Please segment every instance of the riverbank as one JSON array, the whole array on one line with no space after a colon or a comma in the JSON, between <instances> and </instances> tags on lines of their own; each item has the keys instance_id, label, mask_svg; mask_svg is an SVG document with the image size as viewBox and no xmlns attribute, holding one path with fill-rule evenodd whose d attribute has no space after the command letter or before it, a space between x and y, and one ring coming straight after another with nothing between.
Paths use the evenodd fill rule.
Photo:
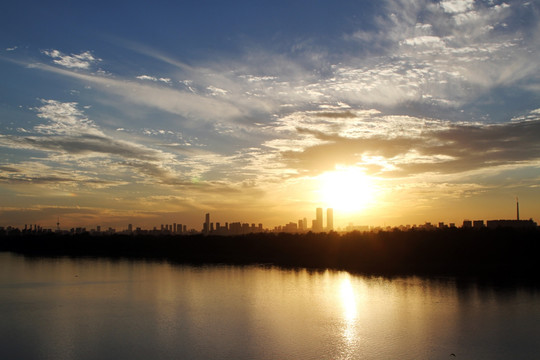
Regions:
<instances>
[{"instance_id":1,"label":"riverbank","mask_svg":"<svg viewBox=\"0 0 540 360\"><path fill-rule=\"evenodd\" d=\"M523 230L507 228L494 230L450 229L431 231L398 231L371 233L354 232L340 235L336 233L278 234L252 234L228 237L195 235L187 236L139 236L121 235L93 236L86 234L73 235L45 234L4 234L0 236L0 250L33 256L101 257L163 260L178 263L207 264L267 264L289 267L324 268L371 274L398 275L438 275L525 278L536 282L536 274L540 272L540 233L539 229Z\"/></svg>"}]
</instances>

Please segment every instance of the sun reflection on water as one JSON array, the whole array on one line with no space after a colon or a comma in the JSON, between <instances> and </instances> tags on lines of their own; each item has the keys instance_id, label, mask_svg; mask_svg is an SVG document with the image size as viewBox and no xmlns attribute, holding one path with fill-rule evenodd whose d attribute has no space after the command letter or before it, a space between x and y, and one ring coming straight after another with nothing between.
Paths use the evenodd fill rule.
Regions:
<instances>
[{"instance_id":1,"label":"sun reflection on water","mask_svg":"<svg viewBox=\"0 0 540 360\"><path fill-rule=\"evenodd\" d=\"M346 274L341 283L340 293L343 310L343 327L342 332L343 346L340 359L347 359L351 358L351 355L355 353L355 348L357 344L357 318L358 316L357 301L354 289L351 282L350 275Z\"/></svg>"},{"instance_id":2,"label":"sun reflection on water","mask_svg":"<svg viewBox=\"0 0 540 360\"><path fill-rule=\"evenodd\" d=\"M348 322L352 322L356 319L357 315L357 307L355 295L350 279L350 275L347 275L343 280L341 284L341 294L343 310L344 319Z\"/></svg>"}]
</instances>

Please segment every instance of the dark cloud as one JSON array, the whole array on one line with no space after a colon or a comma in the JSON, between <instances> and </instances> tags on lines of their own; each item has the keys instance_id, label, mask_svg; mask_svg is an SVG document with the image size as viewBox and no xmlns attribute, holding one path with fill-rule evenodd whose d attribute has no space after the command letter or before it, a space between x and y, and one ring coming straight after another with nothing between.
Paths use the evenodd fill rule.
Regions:
<instances>
[{"instance_id":1,"label":"dark cloud","mask_svg":"<svg viewBox=\"0 0 540 360\"><path fill-rule=\"evenodd\" d=\"M92 185L107 186L111 186L118 185L118 183L110 181L92 178L86 178L75 175L73 177L65 176L57 176L53 175L43 176L30 175L18 176L4 176L0 175L0 182L12 184L31 184L36 185L69 183L80 184Z\"/></svg>"},{"instance_id":2,"label":"dark cloud","mask_svg":"<svg viewBox=\"0 0 540 360\"><path fill-rule=\"evenodd\" d=\"M328 134L318 131L298 127L297 131L301 134L309 134L320 140L326 141L324 143L309 147L301 151L286 151L282 153L282 158L288 166L293 167L301 171L316 172L316 173L334 169L336 164L351 165L358 163L360 161L363 154L375 156L381 156L389 158L406 153L411 149L416 146L417 140L412 138L400 137L392 139L377 136L366 138L347 138L334 134Z\"/></svg>"},{"instance_id":3,"label":"dark cloud","mask_svg":"<svg viewBox=\"0 0 540 360\"><path fill-rule=\"evenodd\" d=\"M356 115L349 111L345 111L347 112L319 112L314 114L314 116L318 117L335 118L354 118L357 116Z\"/></svg>"},{"instance_id":4,"label":"dark cloud","mask_svg":"<svg viewBox=\"0 0 540 360\"><path fill-rule=\"evenodd\" d=\"M20 172L20 170L13 167L7 166L0 166L0 171L9 172Z\"/></svg>"},{"instance_id":5,"label":"dark cloud","mask_svg":"<svg viewBox=\"0 0 540 360\"><path fill-rule=\"evenodd\" d=\"M424 131L420 137L400 137L390 138L378 136L363 138L346 138L341 136L303 128L297 129L298 133L314 137L325 142L308 147L301 151L284 151L281 155L286 164L297 169L301 172L312 172L317 173L334 169L336 164L351 165L361 163L363 155L380 156L397 167L396 171L388 172L388 174L409 175L428 172L441 173L455 173L498 166L524 163L540 159L540 120L491 125L453 125L448 128ZM403 160L407 156L408 161Z\"/></svg>"},{"instance_id":6,"label":"dark cloud","mask_svg":"<svg viewBox=\"0 0 540 360\"><path fill-rule=\"evenodd\" d=\"M157 180L159 183L171 185L186 185L191 183L178 179L178 175L167 168L155 163L142 161L123 161L118 163L119 165L135 169L140 173L150 177Z\"/></svg>"},{"instance_id":7,"label":"dark cloud","mask_svg":"<svg viewBox=\"0 0 540 360\"><path fill-rule=\"evenodd\" d=\"M140 173L152 178L154 182L163 185L173 186L177 189L182 188L180 189L198 190L207 192L224 193L236 193L238 190L224 183L207 181L193 181L179 173L159 164L155 163L139 161L125 161L118 163L119 165L135 169Z\"/></svg>"},{"instance_id":8,"label":"dark cloud","mask_svg":"<svg viewBox=\"0 0 540 360\"><path fill-rule=\"evenodd\" d=\"M521 163L535 160L540 158L540 121L525 122L482 126L456 125L447 130L425 134L427 138L431 137L441 145L432 145L425 141L419 149L423 154L433 156L440 155L449 156L454 159L434 164L407 164L401 167L408 172L420 172L433 171L447 173L459 172L488 167Z\"/></svg>"},{"instance_id":9,"label":"dark cloud","mask_svg":"<svg viewBox=\"0 0 540 360\"><path fill-rule=\"evenodd\" d=\"M158 161L162 160L160 152L158 151L107 137L89 134L77 136L30 136L26 137L10 136L4 136L4 144L23 148L47 151L52 151L70 155L91 154L114 155L126 158L150 161Z\"/></svg>"}]
</instances>

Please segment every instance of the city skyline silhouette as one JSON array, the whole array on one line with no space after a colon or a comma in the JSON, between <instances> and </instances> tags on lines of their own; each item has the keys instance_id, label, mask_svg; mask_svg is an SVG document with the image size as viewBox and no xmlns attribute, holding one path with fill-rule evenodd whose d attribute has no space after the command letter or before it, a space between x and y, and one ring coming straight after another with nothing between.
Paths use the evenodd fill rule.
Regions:
<instances>
[{"instance_id":1,"label":"city skyline silhouette","mask_svg":"<svg viewBox=\"0 0 540 360\"><path fill-rule=\"evenodd\" d=\"M226 6L212 0L216 13L207 13L196 3L158 4L131 18L116 6L106 13L78 3L67 10L60 4L31 1L34 14L49 14L49 18L27 15L27 5L10 2L1 5L0 90L0 226L36 224L53 229L59 217L64 227L120 227L131 223L144 228L179 222L199 231L200 217L209 212L221 222L263 223L269 228L295 222L319 207L335 209L335 229L350 225L381 227L443 222L459 224L465 219L512 219L514 197L522 199L523 218L540 219L540 109L538 103L538 10L536 2L498 2L463 0L436 0L431 3L389 1L321 4L258 3L256 12L243 1ZM305 12L300 22L288 16Z\"/></svg>"},{"instance_id":2,"label":"city skyline silhouette","mask_svg":"<svg viewBox=\"0 0 540 360\"><path fill-rule=\"evenodd\" d=\"M373 232L397 230L405 231L412 230L434 230L462 228L467 229L481 229L485 228L496 229L500 228L533 229L538 227L537 223L531 218L527 220L520 219L519 201L516 196L516 219L508 219L474 220L464 219L462 224L439 222L435 223L427 222L420 224L411 224L395 226L385 226L355 225L351 223L343 228L334 228L334 212L332 208L326 208L326 218L323 218L323 208L316 208L314 218L309 226L308 218L304 217L295 222L290 222L284 225L278 225L271 228L264 227L262 223L248 223L240 221L229 222L211 221L210 213L206 213L200 229L187 227L189 226L181 223L163 224L146 229L130 223L124 228L118 229L110 227L102 229L101 225L88 229L82 226L74 227L68 230L60 228L60 220L58 216L55 230L36 224L25 224L23 228L11 226L0 226L0 231L21 231L25 233L64 233L79 234L83 233L100 234L113 234L117 233L126 234L181 235L194 235L198 234L209 235L219 235L230 236L269 232L276 233L304 233L311 232L315 233L332 232L336 231L341 233L354 232Z\"/></svg>"}]
</instances>

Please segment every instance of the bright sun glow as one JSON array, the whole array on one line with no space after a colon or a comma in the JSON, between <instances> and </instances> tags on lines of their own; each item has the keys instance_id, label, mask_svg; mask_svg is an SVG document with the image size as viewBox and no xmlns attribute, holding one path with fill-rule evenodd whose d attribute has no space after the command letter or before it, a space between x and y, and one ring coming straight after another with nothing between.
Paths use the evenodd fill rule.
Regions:
<instances>
[{"instance_id":1,"label":"bright sun glow","mask_svg":"<svg viewBox=\"0 0 540 360\"><path fill-rule=\"evenodd\" d=\"M319 176L320 186L320 190L321 200L329 207L341 212L358 212L365 209L370 203L374 201L374 193L375 189L372 178L366 175L361 169L354 167L340 167L334 171L325 173Z\"/></svg>"}]
</instances>

